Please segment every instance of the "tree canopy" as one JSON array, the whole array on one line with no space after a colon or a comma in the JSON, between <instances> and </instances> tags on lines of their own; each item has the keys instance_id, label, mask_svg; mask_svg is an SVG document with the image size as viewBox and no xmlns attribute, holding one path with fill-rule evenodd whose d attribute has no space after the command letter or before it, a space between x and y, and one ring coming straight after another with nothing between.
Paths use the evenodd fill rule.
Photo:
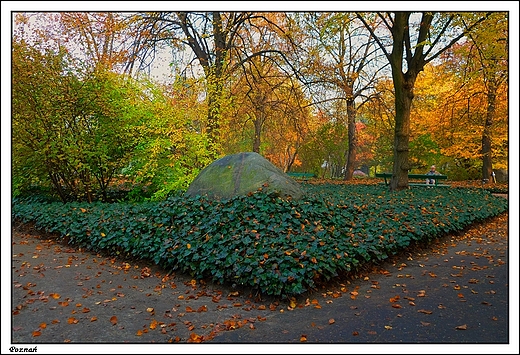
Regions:
<instances>
[{"instance_id":1,"label":"tree canopy","mask_svg":"<svg viewBox=\"0 0 520 355\"><path fill-rule=\"evenodd\" d=\"M355 168L370 173L390 169L394 174L390 189L397 190L408 187L407 172L422 172L433 163L444 173L459 179L490 179L492 172L508 169L509 13L504 12L221 12L155 12L133 13L103 12L13 13L12 62L12 151L13 190L20 193L36 186L50 188L62 199L109 200L112 186L127 183L134 198L160 199L172 191L185 189L198 172L217 157L242 151L257 151L285 171L308 171L323 177L350 179ZM161 68L161 79L152 73L155 65Z\"/></svg>"}]
</instances>

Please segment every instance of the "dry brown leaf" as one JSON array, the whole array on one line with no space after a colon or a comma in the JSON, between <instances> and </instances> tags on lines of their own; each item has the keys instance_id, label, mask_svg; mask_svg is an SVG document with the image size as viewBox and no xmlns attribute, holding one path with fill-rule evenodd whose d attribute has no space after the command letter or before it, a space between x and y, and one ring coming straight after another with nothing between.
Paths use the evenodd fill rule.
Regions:
<instances>
[{"instance_id":1,"label":"dry brown leaf","mask_svg":"<svg viewBox=\"0 0 520 355\"><path fill-rule=\"evenodd\" d=\"M112 316L110 319L110 321L113 325L117 324L118 321L116 316Z\"/></svg>"},{"instance_id":2,"label":"dry brown leaf","mask_svg":"<svg viewBox=\"0 0 520 355\"><path fill-rule=\"evenodd\" d=\"M397 295L394 297L390 298L390 302L392 303L396 302L401 298L399 297L401 296Z\"/></svg>"},{"instance_id":3,"label":"dry brown leaf","mask_svg":"<svg viewBox=\"0 0 520 355\"><path fill-rule=\"evenodd\" d=\"M422 310L418 310L419 313L430 314L434 313L433 312L428 310L420 309Z\"/></svg>"},{"instance_id":4,"label":"dry brown leaf","mask_svg":"<svg viewBox=\"0 0 520 355\"><path fill-rule=\"evenodd\" d=\"M463 325L458 326L454 329L461 330L467 330L467 325L465 324Z\"/></svg>"}]
</instances>

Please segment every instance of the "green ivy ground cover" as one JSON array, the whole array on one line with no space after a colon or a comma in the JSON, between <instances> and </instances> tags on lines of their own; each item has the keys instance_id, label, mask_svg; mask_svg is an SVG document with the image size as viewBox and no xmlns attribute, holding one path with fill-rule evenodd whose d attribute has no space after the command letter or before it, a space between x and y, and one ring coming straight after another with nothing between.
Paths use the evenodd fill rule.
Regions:
<instances>
[{"instance_id":1,"label":"green ivy ground cover","mask_svg":"<svg viewBox=\"0 0 520 355\"><path fill-rule=\"evenodd\" d=\"M286 296L300 294L316 286L317 280L327 280L341 273L353 271L369 262L383 260L407 247L413 242L426 242L447 233L461 230L473 223L500 214L508 209L508 201L481 189L414 189L398 192L389 192L385 187L373 185L320 185L302 184L307 196L298 201L285 200L260 192L243 197L213 202L204 197L187 198L180 194L173 196L162 202L128 203L62 203L25 200L14 200L12 207L13 218L23 222L34 222L36 227L56 234L70 243L96 251L104 251L116 255L127 255L150 260L163 267L188 273L199 279L205 278L220 283L236 284L254 288L265 294Z\"/></svg>"}]
</instances>

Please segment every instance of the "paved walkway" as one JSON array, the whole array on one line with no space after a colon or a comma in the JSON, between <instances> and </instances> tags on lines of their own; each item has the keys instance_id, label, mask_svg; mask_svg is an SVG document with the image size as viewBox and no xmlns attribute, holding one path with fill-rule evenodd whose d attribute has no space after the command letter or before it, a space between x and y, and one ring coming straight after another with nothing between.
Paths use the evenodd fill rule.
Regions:
<instances>
[{"instance_id":1,"label":"paved walkway","mask_svg":"<svg viewBox=\"0 0 520 355\"><path fill-rule=\"evenodd\" d=\"M426 353L451 352L445 346L465 344L454 353L518 353L517 318L518 294L510 294L510 279L508 243L508 214L504 214L483 225L477 225L460 235L448 236L423 249L401 255L351 280L341 280L322 289L291 300L262 299L249 292L193 280L184 275L168 274L163 270L143 263L108 258L64 245L30 230L14 228L12 236L11 328L2 320L2 353L7 353L10 346L21 348L37 347L39 353L54 353L61 350L70 353L129 353L162 351L166 344L168 352L232 353L291 352L286 346L293 345L297 353L343 352ZM360 349L351 347L358 344L364 346Z\"/></svg>"}]
</instances>

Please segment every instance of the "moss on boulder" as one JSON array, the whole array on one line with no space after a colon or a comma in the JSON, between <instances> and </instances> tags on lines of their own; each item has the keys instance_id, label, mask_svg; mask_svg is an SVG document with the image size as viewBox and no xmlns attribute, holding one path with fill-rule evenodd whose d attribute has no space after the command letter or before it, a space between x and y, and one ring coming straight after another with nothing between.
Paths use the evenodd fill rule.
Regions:
<instances>
[{"instance_id":1,"label":"moss on boulder","mask_svg":"<svg viewBox=\"0 0 520 355\"><path fill-rule=\"evenodd\" d=\"M215 161L202 170L191 184L186 193L190 197L206 195L212 198L231 198L237 196L247 195L260 189L267 192L275 192L280 196L285 198L289 196L294 199L298 199L302 197L302 191L299 184L281 170L259 154L252 152L244 152L226 156Z\"/></svg>"}]
</instances>

